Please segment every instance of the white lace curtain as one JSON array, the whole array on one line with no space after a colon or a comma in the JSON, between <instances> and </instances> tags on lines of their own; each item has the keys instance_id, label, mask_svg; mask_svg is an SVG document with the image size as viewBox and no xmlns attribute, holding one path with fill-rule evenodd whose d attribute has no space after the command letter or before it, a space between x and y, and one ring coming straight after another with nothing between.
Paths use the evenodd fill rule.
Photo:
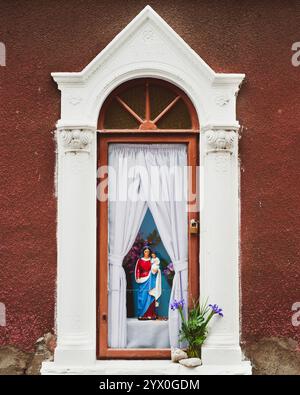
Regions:
<instances>
[{"instance_id":1,"label":"white lace curtain","mask_svg":"<svg viewBox=\"0 0 300 395\"><path fill-rule=\"evenodd\" d=\"M126 276L121 263L133 244L148 207L152 214L163 243L174 265L175 275L171 292L171 300L183 298L187 302L188 274L187 209L187 180L186 171L187 159L186 146L182 144L112 144L109 148L109 287L109 347L118 348L126 348L127 339ZM169 309L169 325L170 345L174 347L178 345L178 334L180 326L179 312Z\"/></svg>"}]
</instances>

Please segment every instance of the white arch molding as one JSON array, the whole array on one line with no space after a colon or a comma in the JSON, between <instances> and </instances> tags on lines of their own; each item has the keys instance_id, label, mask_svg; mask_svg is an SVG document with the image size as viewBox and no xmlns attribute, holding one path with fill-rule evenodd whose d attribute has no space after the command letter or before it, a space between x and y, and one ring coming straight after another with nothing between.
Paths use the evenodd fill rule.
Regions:
<instances>
[{"instance_id":1,"label":"white arch molding","mask_svg":"<svg viewBox=\"0 0 300 395\"><path fill-rule=\"evenodd\" d=\"M57 124L58 175L57 180L58 206L58 236L57 310L56 314L57 344L53 362L44 362L42 368L42 374L62 373L129 374L135 373L160 374L207 374L212 373L251 374L251 364L243 359L239 342L239 197L238 138L239 123L236 118L236 95L245 74L225 74L215 73L174 31L151 7L147 6L129 24L93 61L80 72L72 73L51 73L61 92L61 117ZM153 77L166 80L178 86L187 94L195 106L200 122L200 162L203 167L203 198L200 227L200 283L201 295L208 296L212 302L221 304L225 314L224 318L215 321L202 353L203 366L191 369L166 361L127 361L125 365L120 361L96 361L96 241L96 144L97 122L100 109L107 96L119 85L126 81L142 77Z\"/></svg>"}]
</instances>

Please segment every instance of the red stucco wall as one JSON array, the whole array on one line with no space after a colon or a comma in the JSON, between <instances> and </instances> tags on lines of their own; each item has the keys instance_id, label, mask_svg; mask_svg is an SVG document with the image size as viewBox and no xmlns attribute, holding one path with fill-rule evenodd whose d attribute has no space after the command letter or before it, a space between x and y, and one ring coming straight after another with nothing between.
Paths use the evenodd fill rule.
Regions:
<instances>
[{"instance_id":1,"label":"red stucco wall","mask_svg":"<svg viewBox=\"0 0 300 395\"><path fill-rule=\"evenodd\" d=\"M247 77L238 98L238 118L243 127L240 144L241 162L241 225L242 333L243 340L273 336L290 337L300 341L300 329L291 325L291 305L300 300L299 271L300 252L299 205L300 68L292 67L292 42L300 41L300 1L174 1L166 0L148 2L212 68L219 72L245 72ZM0 67L0 104L1 222L0 301L7 305L7 327L0 327L0 345L11 344L31 351L35 340L54 326L56 259L56 201L54 195L55 147L53 137L56 122L59 117L60 94L50 76L51 71L79 71L97 55L113 38L148 3L144 1L55 0L51 1L1 1L0 2L0 41L5 42L7 53L7 67Z\"/></svg>"}]
</instances>

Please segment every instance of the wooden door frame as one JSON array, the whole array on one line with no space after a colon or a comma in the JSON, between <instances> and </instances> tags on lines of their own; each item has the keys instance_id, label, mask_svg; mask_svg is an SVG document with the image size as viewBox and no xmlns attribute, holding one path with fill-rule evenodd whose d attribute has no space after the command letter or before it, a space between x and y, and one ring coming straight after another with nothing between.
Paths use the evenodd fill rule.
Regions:
<instances>
[{"instance_id":1,"label":"wooden door frame","mask_svg":"<svg viewBox=\"0 0 300 395\"><path fill-rule=\"evenodd\" d=\"M97 359L170 359L170 349L128 349L108 348L108 291L107 287L108 271L108 200L103 201L98 200L97 207L97 313ZM102 166L107 166L108 162L108 150L109 144L116 143L140 143L149 144L153 143L166 144L186 144L188 164L193 169L191 177L192 183L192 193L196 195L197 191L197 172L196 170L199 165L199 133L190 130L188 133L173 133L169 134L147 133L136 133L132 134L118 133L98 133L98 168ZM188 228L188 276L189 298L189 308L193 300L199 299L199 235L190 233ZM199 212L188 212L188 225L192 218L199 220Z\"/></svg>"}]
</instances>

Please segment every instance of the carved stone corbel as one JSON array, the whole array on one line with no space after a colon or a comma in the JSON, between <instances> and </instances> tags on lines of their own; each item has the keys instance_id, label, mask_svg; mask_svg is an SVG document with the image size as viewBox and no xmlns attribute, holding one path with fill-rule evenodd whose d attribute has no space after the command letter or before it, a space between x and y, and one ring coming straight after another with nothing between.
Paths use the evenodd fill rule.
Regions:
<instances>
[{"instance_id":1,"label":"carved stone corbel","mask_svg":"<svg viewBox=\"0 0 300 395\"><path fill-rule=\"evenodd\" d=\"M83 152L90 153L90 145L92 138L92 132L87 129L81 129L59 129L59 137L61 140L62 145L65 153L78 153Z\"/></svg>"},{"instance_id":2,"label":"carved stone corbel","mask_svg":"<svg viewBox=\"0 0 300 395\"><path fill-rule=\"evenodd\" d=\"M206 131L205 135L206 137L207 149L206 153L219 152L227 152L231 154L233 153L234 148L234 144L237 133L237 132L233 130L219 129L211 129Z\"/></svg>"}]
</instances>

